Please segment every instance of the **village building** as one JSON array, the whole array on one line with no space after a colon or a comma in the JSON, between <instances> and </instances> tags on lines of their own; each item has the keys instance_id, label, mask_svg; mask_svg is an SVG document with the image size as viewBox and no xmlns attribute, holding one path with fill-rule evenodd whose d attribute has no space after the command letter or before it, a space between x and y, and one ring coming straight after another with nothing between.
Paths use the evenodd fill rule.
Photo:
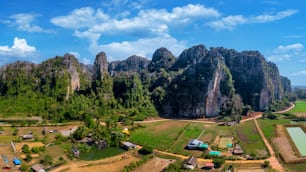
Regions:
<instances>
[{"instance_id":1,"label":"village building","mask_svg":"<svg viewBox=\"0 0 306 172\"><path fill-rule=\"evenodd\" d=\"M45 172L44 166L41 164L34 164L36 165L32 165L31 169L35 172Z\"/></svg>"},{"instance_id":2,"label":"village building","mask_svg":"<svg viewBox=\"0 0 306 172\"><path fill-rule=\"evenodd\" d=\"M31 134L26 134L22 136L24 140L30 140L34 138L35 137Z\"/></svg>"},{"instance_id":3,"label":"village building","mask_svg":"<svg viewBox=\"0 0 306 172\"><path fill-rule=\"evenodd\" d=\"M188 169L192 170L197 167L198 163L197 160L198 159L192 156L191 156L187 159L186 160L183 166L184 166L185 169Z\"/></svg>"},{"instance_id":4,"label":"village building","mask_svg":"<svg viewBox=\"0 0 306 172\"><path fill-rule=\"evenodd\" d=\"M232 155L240 155L244 154L244 152L241 147L240 145L236 144L234 148L232 153L234 154Z\"/></svg>"},{"instance_id":5,"label":"village building","mask_svg":"<svg viewBox=\"0 0 306 172\"><path fill-rule=\"evenodd\" d=\"M207 143L203 143L203 142L197 139L193 139L189 141L186 147L188 149L199 149L201 150L206 149L208 148L208 144Z\"/></svg>"},{"instance_id":6,"label":"village building","mask_svg":"<svg viewBox=\"0 0 306 172\"><path fill-rule=\"evenodd\" d=\"M214 163L210 162L206 162L208 163L205 163L203 167L202 168L202 169L209 170L214 169Z\"/></svg>"},{"instance_id":7,"label":"village building","mask_svg":"<svg viewBox=\"0 0 306 172\"><path fill-rule=\"evenodd\" d=\"M124 141L122 143L122 147L127 150L131 149L135 149L136 147L136 145L130 142Z\"/></svg>"},{"instance_id":8,"label":"village building","mask_svg":"<svg viewBox=\"0 0 306 172\"><path fill-rule=\"evenodd\" d=\"M78 158L79 158L80 154L80 152L77 148L73 148L72 151L75 157Z\"/></svg>"}]
</instances>

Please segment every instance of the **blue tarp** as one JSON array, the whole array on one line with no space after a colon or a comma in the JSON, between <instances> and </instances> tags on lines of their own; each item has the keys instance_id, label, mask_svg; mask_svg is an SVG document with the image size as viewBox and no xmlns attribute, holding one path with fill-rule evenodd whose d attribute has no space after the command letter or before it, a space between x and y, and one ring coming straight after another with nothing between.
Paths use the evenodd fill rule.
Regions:
<instances>
[{"instance_id":1,"label":"blue tarp","mask_svg":"<svg viewBox=\"0 0 306 172\"><path fill-rule=\"evenodd\" d=\"M15 158L14 157L13 162L15 165L20 165L21 163L21 161L19 159Z\"/></svg>"},{"instance_id":2,"label":"blue tarp","mask_svg":"<svg viewBox=\"0 0 306 172\"><path fill-rule=\"evenodd\" d=\"M210 150L209 155L220 155L222 153L219 151L211 151Z\"/></svg>"}]
</instances>

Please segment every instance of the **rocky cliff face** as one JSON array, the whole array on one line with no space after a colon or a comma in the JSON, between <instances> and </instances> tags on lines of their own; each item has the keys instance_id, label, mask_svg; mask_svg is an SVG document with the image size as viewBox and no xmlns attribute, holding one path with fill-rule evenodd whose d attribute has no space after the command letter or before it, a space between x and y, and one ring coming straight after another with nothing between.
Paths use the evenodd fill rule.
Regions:
<instances>
[{"instance_id":1,"label":"rocky cliff face","mask_svg":"<svg viewBox=\"0 0 306 172\"><path fill-rule=\"evenodd\" d=\"M173 115L181 117L194 117L194 118L207 116L208 117L217 116L223 103L223 96L231 96L233 89L230 72L229 73L224 61L223 57L215 49L207 53L195 52L189 53L196 56L187 57L191 59L202 59L197 63L192 64L183 74L178 76L170 85L167 89L167 95L164 101L163 112L167 115ZM187 56L184 55L179 57L185 58ZM194 49L194 51L202 51L198 49Z\"/></svg>"},{"instance_id":2,"label":"rocky cliff face","mask_svg":"<svg viewBox=\"0 0 306 172\"><path fill-rule=\"evenodd\" d=\"M106 56L107 55L103 52L99 52L101 53L97 54L94 62L93 71L93 79L96 80L103 80L103 77L106 75L108 75L108 64Z\"/></svg>"},{"instance_id":3,"label":"rocky cliff face","mask_svg":"<svg viewBox=\"0 0 306 172\"><path fill-rule=\"evenodd\" d=\"M258 51L247 51L239 52L231 49L215 48L206 49L205 45L197 45L183 51L181 55L176 59L168 49L162 48L156 50L151 61L137 56L132 56L125 60L108 63L105 52L98 53L92 66L86 66L80 63L73 55L67 54L62 57L56 57L45 61L40 64L36 64L24 62L18 62L4 66L0 70L0 98L7 97L20 97L21 102L29 99L28 94L38 97L49 97L56 103L55 113L62 104L56 102L65 102L81 100L87 102L88 107L93 106L95 110L101 113L121 107L138 109L136 111L146 114L144 109L150 109L150 113L155 111L155 106L161 115L181 117L213 117L221 114L226 115L239 111L236 106L250 105L255 110L265 110L273 101L281 99L285 93L291 90L290 80L280 76L276 65L266 61ZM41 100L42 104L46 104L49 101Z\"/></svg>"},{"instance_id":4,"label":"rocky cliff face","mask_svg":"<svg viewBox=\"0 0 306 172\"><path fill-rule=\"evenodd\" d=\"M172 67L172 70L178 70L178 69L187 67L188 65L197 63L204 57L205 57L208 52L208 51L204 45L196 45L198 46L194 46L188 49L184 50Z\"/></svg>"},{"instance_id":5,"label":"rocky cliff face","mask_svg":"<svg viewBox=\"0 0 306 172\"><path fill-rule=\"evenodd\" d=\"M149 65L148 68L150 72L154 72L155 71L159 72L162 68L163 69L168 71L172 65L173 65L176 60L176 58L174 56L170 51L165 48L159 48L159 49L155 51L153 55L152 60Z\"/></svg>"},{"instance_id":6,"label":"rocky cliff face","mask_svg":"<svg viewBox=\"0 0 306 172\"><path fill-rule=\"evenodd\" d=\"M116 73L132 71L130 72L141 72L142 70L146 70L150 61L143 57L138 56L134 55L132 56L131 56L125 60L121 61L115 61L110 63L108 69L108 70L112 75L116 75Z\"/></svg>"}]
</instances>

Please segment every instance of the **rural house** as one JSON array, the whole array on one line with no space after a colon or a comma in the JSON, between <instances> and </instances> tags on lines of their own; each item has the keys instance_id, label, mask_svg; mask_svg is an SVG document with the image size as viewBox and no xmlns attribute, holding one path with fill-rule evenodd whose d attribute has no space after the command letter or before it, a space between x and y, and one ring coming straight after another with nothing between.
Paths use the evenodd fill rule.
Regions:
<instances>
[{"instance_id":1,"label":"rural house","mask_svg":"<svg viewBox=\"0 0 306 172\"><path fill-rule=\"evenodd\" d=\"M235 155L240 155L244 154L244 151L242 149L240 145L236 144L232 153Z\"/></svg>"},{"instance_id":2,"label":"rural house","mask_svg":"<svg viewBox=\"0 0 306 172\"><path fill-rule=\"evenodd\" d=\"M204 164L203 169L208 170L215 168L214 167L214 163L210 162L208 162Z\"/></svg>"},{"instance_id":3,"label":"rural house","mask_svg":"<svg viewBox=\"0 0 306 172\"><path fill-rule=\"evenodd\" d=\"M131 149L135 149L136 147L136 145L130 142L124 141L122 143L122 147L127 150Z\"/></svg>"},{"instance_id":4,"label":"rural house","mask_svg":"<svg viewBox=\"0 0 306 172\"><path fill-rule=\"evenodd\" d=\"M191 156L187 159L186 160L183 166L184 166L185 169L189 169L193 170L196 166L197 168L198 161L197 163L197 158L196 158L192 156Z\"/></svg>"},{"instance_id":5,"label":"rural house","mask_svg":"<svg viewBox=\"0 0 306 172\"><path fill-rule=\"evenodd\" d=\"M36 165L32 165L31 169L35 172L45 172L44 166L41 164L34 164Z\"/></svg>"},{"instance_id":6,"label":"rural house","mask_svg":"<svg viewBox=\"0 0 306 172\"><path fill-rule=\"evenodd\" d=\"M23 139L26 140L30 140L34 138L35 137L31 134L25 134L24 136L23 134Z\"/></svg>"},{"instance_id":7,"label":"rural house","mask_svg":"<svg viewBox=\"0 0 306 172\"><path fill-rule=\"evenodd\" d=\"M203 143L203 142L197 139L192 139L194 140L190 140L187 145L187 149L199 149L201 150L206 149L208 148L208 144L207 143Z\"/></svg>"}]
</instances>

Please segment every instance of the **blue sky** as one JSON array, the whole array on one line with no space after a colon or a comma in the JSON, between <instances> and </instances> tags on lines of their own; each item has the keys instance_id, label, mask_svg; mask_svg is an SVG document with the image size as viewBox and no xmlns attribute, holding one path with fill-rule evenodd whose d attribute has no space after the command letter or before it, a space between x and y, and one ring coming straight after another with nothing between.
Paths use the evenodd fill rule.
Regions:
<instances>
[{"instance_id":1,"label":"blue sky","mask_svg":"<svg viewBox=\"0 0 306 172\"><path fill-rule=\"evenodd\" d=\"M75 54L81 63L92 64L95 56L100 51L106 52L109 61L124 59L134 54L143 56L150 59L155 50L160 47L166 47L177 56L185 49L194 45L203 44L207 47L222 47L235 49L239 51L246 50L259 50L267 60L277 64L281 74L290 78L293 85L306 85L306 19L305 8L306 2L302 1L280 0L245 0L241 1L233 0L182 0L176 1L168 0L58 0L0 0L0 65L20 60L38 63L49 58L67 53Z\"/></svg>"}]
</instances>

